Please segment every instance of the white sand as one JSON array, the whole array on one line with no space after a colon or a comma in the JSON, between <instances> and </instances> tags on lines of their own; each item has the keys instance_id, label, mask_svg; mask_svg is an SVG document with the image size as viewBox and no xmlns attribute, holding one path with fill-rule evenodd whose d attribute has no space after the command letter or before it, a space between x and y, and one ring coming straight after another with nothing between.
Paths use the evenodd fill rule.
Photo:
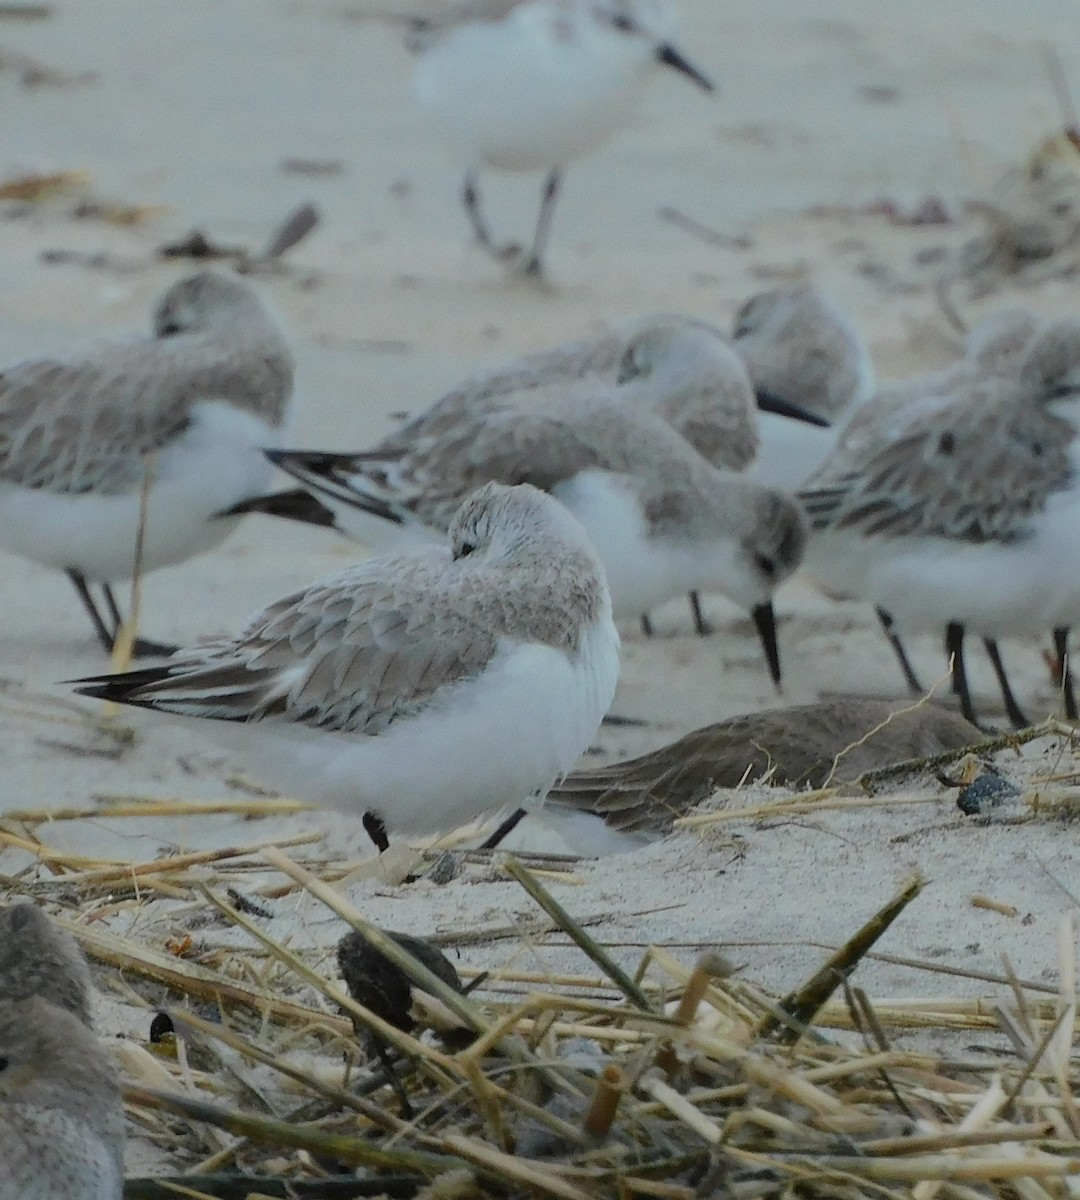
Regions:
<instances>
[{"instance_id":1,"label":"white sand","mask_svg":"<svg viewBox=\"0 0 1080 1200\"><path fill-rule=\"evenodd\" d=\"M360 17L359 5L311 0L100 0L92 7L60 0L50 21L0 24L0 44L69 72L97 71L91 84L23 89L12 70L0 70L0 181L28 171L86 170L94 194L121 203L167 205L160 217L135 229L70 218L63 199L20 216L0 210L0 362L145 323L152 298L190 265L157 262L153 248L197 225L218 240L258 246L292 206L313 199L325 221L263 285L295 341L304 405L294 434L297 444L359 448L389 427L391 412L422 406L471 369L644 310L686 310L725 322L749 292L809 272L855 311L886 379L940 363L950 353L927 273L911 265L917 252L963 240L976 228L896 228L877 216L787 216L812 204L857 204L884 194L903 203L980 193L1059 121L1036 44L1069 28L1070 0L869 6L842 0L804 7L775 0L683 0L686 49L722 88L713 101L674 78L658 81L638 127L569 172L550 252L553 291L510 285L467 240L455 167L406 101L407 58L393 29ZM847 936L914 869L928 876L929 888L882 943L883 951L994 973L1006 952L1023 978L1054 981L1057 914L1076 905L1054 879L1080 893L1075 830L1048 823L980 826L958 814L951 791L929 806L818 814L780 825L741 822L723 827L737 842L685 833L629 857L581 864L578 883L554 888L578 916L607 914L592 930L634 964L644 943L729 946L750 977L782 990L802 980L830 944ZM105 668L65 579L9 558L0 559L5 618L0 633L0 808L88 807L100 793L214 799L234 768L196 726L124 713L135 740L116 757L57 749L55 740L98 749L109 746L82 722L54 724L70 692L57 682ZM721 630L706 642L691 637L683 605L668 606L650 643L628 627L617 713L647 719L647 729L603 729L599 742L608 758L639 752L706 722L761 706L807 702L831 690L900 695L900 676L865 607L830 603L798 582L781 592L784 697L770 689L749 622L717 600L709 606ZM252 609L350 560L358 551L322 534L252 519L220 552L151 577L144 589L145 634L183 642L232 629ZM164 852L273 839L307 829L334 831L324 854L366 856L369 847L357 820L319 814L252 823L235 818L64 822L38 827L42 840L58 849L142 862ZM536 909L514 883L494 878L445 886L352 884L347 893L375 921L418 934L528 920ZM875 994L996 994L994 985L878 965L859 976ZM331 945L343 930L315 901L295 897L275 905L274 936L296 931L302 945ZM531 229L538 179L487 183L496 230L521 238ZM549 969L581 962L534 939L466 950L462 963ZM1033 713L1050 711L1055 697L1036 645L1006 647L1018 692ZM663 204L753 243L745 249L710 246L656 217ZM1005 292L967 315L1019 300L1054 314L1075 305L1072 289L1052 283L1020 297ZM164 902L143 910L138 935L156 945L185 926ZM42 264L40 253L55 248L107 254L105 267ZM340 162L340 173L311 178L281 170L288 157ZM914 640L917 665L929 679L943 669L934 639ZM146 1033L134 1010L109 1008L105 1032ZM979 892L1016 907L1015 918L970 906ZM993 680L975 651L975 683L993 712ZM0 871L10 876L30 862L24 852L0 850ZM1078 48L1062 45L1065 65L1080 88Z\"/></svg>"}]
</instances>

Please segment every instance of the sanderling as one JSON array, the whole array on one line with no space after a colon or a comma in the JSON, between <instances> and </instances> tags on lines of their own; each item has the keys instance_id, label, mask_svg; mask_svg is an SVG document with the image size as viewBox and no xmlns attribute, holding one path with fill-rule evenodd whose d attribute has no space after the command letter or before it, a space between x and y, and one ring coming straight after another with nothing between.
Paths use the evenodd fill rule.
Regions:
<instances>
[{"instance_id":1,"label":"sanderling","mask_svg":"<svg viewBox=\"0 0 1080 1200\"><path fill-rule=\"evenodd\" d=\"M1017 381L988 376L949 392L884 410L879 423L862 422L858 439L844 440L801 495L815 529L829 531L829 542L814 536L812 556L827 546L834 566L861 575L860 592L904 628L945 630L964 716L975 719L960 652L965 630L990 639L1062 629L1079 617L1080 588L1071 564L1080 560L1080 497L1076 482L1080 458L1080 325L1059 321L1036 337ZM1017 725L1027 722L999 672L1008 714Z\"/></svg>"},{"instance_id":2,"label":"sanderling","mask_svg":"<svg viewBox=\"0 0 1080 1200\"><path fill-rule=\"evenodd\" d=\"M123 1193L124 1122L118 1073L110 1055L75 1015L37 996L0 1004L0 1200L120 1200Z\"/></svg>"},{"instance_id":3,"label":"sanderling","mask_svg":"<svg viewBox=\"0 0 1080 1200\"><path fill-rule=\"evenodd\" d=\"M246 501L241 509L335 528L359 540L384 545L388 533L398 541L401 527L388 527L386 520L364 518L350 501L334 505L337 483L346 490L357 460L406 458L416 448L465 434L487 413L514 404L543 405L549 397L582 396L585 403L608 387L639 381L638 388L620 388L618 397L653 410L715 466L728 470L746 470L758 449L760 424L767 414L781 420L825 424L813 414L772 396L755 397L744 365L721 333L694 317L662 314L635 318L610 332L564 343L477 373L445 394L428 409L409 420L364 455L306 454L289 451L280 457L287 469L307 480L327 504L306 492L280 492ZM696 593L690 593L696 631L709 633ZM651 634L648 616L641 617L644 631Z\"/></svg>"},{"instance_id":4,"label":"sanderling","mask_svg":"<svg viewBox=\"0 0 1080 1200\"><path fill-rule=\"evenodd\" d=\"M785 398L833 423L872 396L875 384L871 360L863 339L851 318L821 289L808 283L787 289L776 289L756 294L741 307L734 320L732 339L748 370L756 390Z\"/></svg>"},{"instance_id":5,"label":"sanderling","mask_svg":"<svg viewBox=\"0 0 1080 1200\"><path fill-rule=\"evenodd\" d=\"M801 510L788 495L712 466L656 410L674 405L680 419L708 408L685 353L665 353L651 340L628 357L620 385L525 391L505 400L490 398L480 409L456 410L450 422L417 420L409 437L394 437L376 450L354 455L282 450L268 455L334 511L338 527L363 542L404 532L433 537L444 531L454 509L471 489L487 479L534 482L564 503L585 526L605 567L617 618L640 616L665 600L690 591L718 590L751 612L764 644L772 678L780 682L771 596L801 561L805 533ZM743 421L752 418L752 404L745 398Z\"/></svg>"},{"instance_id":6,"label":"sanderling","mask_svg":"<svg viewBox=\"0 0 1080 1200\"><path fill-rule=\"evenodd\" d=\"M22 902L0 909L0 1001L19 1000L32 996L38 996L71 1012L88 1027L91 1023L89 1001L91 990L90 973L85 957L72 936L32 903Z\"/></svg>"},{"instance_id":7,"label":"sanderling","mask_svg":"<svg viewBox=\"0 0 1080 1200\"><path fill-rule=\"evenodd\" d=\"M755 398L745 367L720 332L697 319L675 314L655 314L631 319L615 331L559 344L477 373L442 395L434 404L385 437L373 451L386 454L407 452L433 439L448 437L489 412L514 404L538 407L571 391L588 399L592 392L649 376L656 378L651 387L621 393L621 398L654 411L687 439L708 460L722 469L741 470L749 464L757 450ZM813 422L813 416L785 403L781 409L793 416Z\"/></svg>"},{"instance_id":8,"label":"sanderling","mask_svg":"<svg viewBox=\"0 0 1080 1200\"><path fill-rule=\"evenodd\" d=\"M742 470L756 453L757 435L753 414L755 399L745 367L720 332L696 318L675 314L652 314L630 319L612 331L559 344L480 371L448 391L431 406L384 439L378 449L409 449L425 438L444 435L455 424L512 402L541 403L544 397L561 396L566 388L610 386L660 370L663 386L653 388L637 400L664 418L719 468Z\"/></svg>"},{"instance_id":9,"label":"sanderling","mask_svg":"<svg viewBox=\"0 0 1080 1200\"><path fill-rule=\"evenodd\" d=\"M413 77L413 95L430 119L470 163L463 189L464 205L479 243L496 258L513 260L526 274L542 275L542 262L564 165L594 149L631 120L654 67L671 66L708 92L713 86L671 42L673 15L667 0L465 0L437 18L416 22L408 43L418 55ZM497 246L481 213L477 176L480 165L506 171L547 171L540 213L530 249Z\"/></svg>"},{"instance_id":10,"label":"sanderling","mask_svg":"<svg viewBox=\"0 0 1080 1200\"><path fill-rule=\"evenodd\" d=\"M23 361L0 373L0 548L68 573L104 646L111 650L122 620L110 583L186 559L221 542L237 521L217 515L264 489L271 475L260 449L279 442L294 383L291 355L275 321L252 286L240 278L206 271L173 284L158 302L152 336L107 341L87 350ZM101 584L106 612L95 603L89 587ZM143 641L135 652L154 653L168 649Z\"/></svg>"},{"instance_id":11,"label":"sanderling","mask_svg":"<svg viewBox=\"0 0 1080 1200\"><path fill-rule=\"evenodd\" d=\"M767 411L784 402L819 416L825 428L816 428L808 422L762 417L760 433L760 447L749 473L760 482L794 491L817 469L835 445L837 424L873 394L874 374L868 350L854 322L820 288L807 284L791 288L766 291L753 296L737 313L732 332L733 345L748 370L761 409Z\"/></svg>"},{"instance_id":12,"label":"sanderling","mask_svg":"<svg viewBox=\"0 0 1080 1200\"><path fill-rule=\"evenodd\" d=\"M620 646L602 567L583 529L565 508L532 486L486 485L473 492L450 522L449 542L373 559L278 602L250 619L239 636L181 652L162 666L83 682L82 694L213 721L214 734L249 756L253 769L276 786L326 806L364 814L365 826L381 849L388 831L423 833L447 830L479 814L545 794L587 748L615 694Z\"/></svg>"},{"instance_id":13,"label":"sanderling","mask_svg":"<svg viewBox=\"0 0 1080 1200\"><path fill-rule=\"evenodd\" d=\"M574 771L550 792L548 809L557 822L567 809L602 820L609 830L609 849L630 849L644 841L670 833L676 820L721 788L735 788L758 780L793 788L818 787L851 782L867 771L907 759L925 758L977 742L982 736L978 728L941 705L931 703L902 708L896 703L858 696L737 716L696 730L670 744L629 760ZM598 843L595 829L579 819L585 844Z\"/></svg>"},{"instance_id":14,"label":"sanderling","mask_svg":"<svg viewBox=\"0 0 1080 1200\"><path fill-rule=\"evenodd\" d=\"M964 357L943 369L882 385L871 398L854 407L838 429L837 458L860 456L866 445L877 446L885 423L917 401L933 404L959 390L991 380L1018 382L1024 361L1044 323L1027 309L1013 308L992 312L971 328L965 340ZM827 528L816 533L808 550L806 565L811 576L831 594L865 595L868 556L851 552L847 536ZM918 696L926 691L915 672L890 614L879 606L876 614L898 661L910 692ZM1016 721L1018 712L995 640L983 637L983 644L997 676L1010 718ZM952 645L958 664L956 679L964 676L962 645Z\"/></svg>"}]
</instances>

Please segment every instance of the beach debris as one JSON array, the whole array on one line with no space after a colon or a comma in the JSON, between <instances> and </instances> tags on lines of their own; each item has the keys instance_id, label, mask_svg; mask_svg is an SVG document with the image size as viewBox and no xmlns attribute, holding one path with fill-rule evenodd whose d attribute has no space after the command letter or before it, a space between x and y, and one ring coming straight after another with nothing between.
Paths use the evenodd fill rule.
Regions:
<instances>
[{"instance_id":1,"label":"beach debris","mask_svg":"<svg viewBox=\"0 0 1080 1200\"><path fill-rule=\"evenodd\" d=\"M43 202L84 187L90 182L88 173L81 171L61 171L46 173L36 173L16 176L4 181L0 182L0 200L30 202Z\"/></svg>"},{"instance_id":2,"label":"beach debris","mask_svg":"<svg viewBox=\"0 0 1080 1200\"><path fill-rule=\"evenodd\" d=\"M285 173L315 177L341 175L345 169L345 165L340 159L320 159L300 157L290 157L283 160L280 164L280 169Z\"/></svg>"},{"instance_id":3,"label":"beach debris","mask_svg":"<svg viewBox=\"0 0 1080 1200\"><path fill-rule=\"evenodd\" d=\"M731 235L710 227L670 205L663 205L657 211L657 217L662 221L671 224L703 242L726 249L745 250L753 248L754 240L746 235Z\"/></svg>"},{"instance_id":4,"label":"beach debris","mask_svg":"<svg viewBox=\"0 0 1080 1200\"><path fill-rule=\"evenodd\" d=\"M157 251L159 257L168 259L187 258L198 260L228 260L238 272L246 273L273 268L280 258L302 240L318 225L320 217L314 205L307 203L292 211L271 235L263 252L254 253L246 247L216 242L198 228L181 239L161 245Z\"/></svg>"},{"instance_id":5,"label":"beach debris","mask_svg":"<svg viewBox=\"0 0 1080 1200\"><path fill-rule=\"evenodd\" d=\"M399 1029L411 1033L417 1023L413 1008L413 985L406 973L394 963L361 932L352 930L337 945L337 960L340 972L353 999ZM421 938L388 930L382 932L449 986L461 993L462 985L457 971L449 960L438 948Z\"/></svg>"},{"instance_id":6,"label":"beach debris","mask_svg":"<svg viewBox=\"0 0 1080 1200\"><path fill-rule=\"evenodd\" d=\"M19 52L0 46L0 71L11 70L18 73L19 83L25 87L35 87L48 86L60 88L85 85L96 81L98 75L96 71L68 72L52 67L37 59ZM0 17L4 16L3 9L0 5Z\"/></svg>"},{"instance_id":7,"label":"beach debris","mask_svg":"<svg viewBox=\"0 0 1080 1200\"><path fill-rule=\"evenodd\" d=\"M0 6L0 20L41 20L49 18L53 15L54 10L51 4L28 2L18 2L18 0L5 0Z\"/></svg>"},{"instance_id":8,"label":"beach debris","mask_svg":"<svg viewBox=\"0 0 1080 1200\"><path fill-rule=\"evenodd\" d=\"M968 816L984 816L1010 800L1014 800L1022 795L1022 789L1000 774L993 771L985 771L961 788L957 798L957 805L961 812Z\"/></svg>"},{"instance_id":9,"label":"beach debris","mask_svg":"<svg viewBox=\"0 0 1080 1200\"><path fill-rule=\"evenodd\" d=\"M984 230L961 246L950 269L954 278L966 283L973 298L983 296L1011 282L1029 287L1049 279L1067 277L1080 273L1080 140L1070 128L1039 144L1025 165L1005 176L994 198L970 202L967 210L984 222Z\"/></svg>"},{"instance_id":10,"label":"beach debris","mask_svg":"<svg viewBox=\"0 0 1080 1200\"><path fill-rule=\"evenodd\" d=\"M795 1191L811 1200L870 1200L888 1194L1066 1197L1077 1159L1074 965L1075 927L1063 919L1059 961L1039 980L965 971L960 965L891 956L878 949L890 922L916 905L921 881L911 880L783 998L765 991L713 950L684 962L671 947L647 946L635 968L618 944L591 941L569 902L556 901L535 874L506 859L504 881L517 880L547 913L557 937L582 947L582 967L536 973L508 956L468 998L449 985L453 969L429 942L368 928L365 940L346 939L364 963L375 945L414 978L428 971L473 1014L476 1037L457 1052L389 1025L374 1011L312 969L327 952L290 933L287 947L223 899L238 870L273 866L345 920L350 911L324 862L313 873L285 856L275 845L214 863L202 857L140 874L142 895L104 904L102 921L75 924L61 909L60 919L94 958L123 973L123 989L170 993L149 1010L172 1013L180 1038L169 1037L164 1019L153 1023L176 1054L121 1054L132 1130L168 1151L169 1165L159 1178L129 1178L124 1194L139 1200L164 1200L169 1195L315 1197L530 1195L546 1200L625 1200L633 1195L682 1200L718 1195L779 1200ZM180 894L188 926L205 928L199 913L232 926L203 963L176 958L160 950L171 931L154 914ZM853 973L871 957L934 973L924 996L872 998ZM48 859L62 877L23 875L23 886L100 897L102 866L67 855ZM383 1061L341 1071L353 1033L349 1015L394 1045L393 1079ZM979 993L942 995L942 974L984 981ZM906 1045L900 1036L920 1029L935 1036L933 1053ZM541 934L517 918L523 948L536 952ZM1012 918L1004 902L973 896L972 903ZM483 930L440 930L439 942ZM383 1011L401 1018L399 1000ZM404 1120L394 1094L408 1101ZM119 1048L146 1049L140 1038Z\"/></svg>"}]
</instances>

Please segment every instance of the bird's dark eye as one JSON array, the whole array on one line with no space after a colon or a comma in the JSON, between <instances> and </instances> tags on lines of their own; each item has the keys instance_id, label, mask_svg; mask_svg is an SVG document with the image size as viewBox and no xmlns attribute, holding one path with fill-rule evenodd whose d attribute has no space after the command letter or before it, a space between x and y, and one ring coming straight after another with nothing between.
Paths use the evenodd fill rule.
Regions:
<instances>
[{"instance_id":1,"label":"bird's dark eye","mask_svg":"<svg viewBox=\"0 0 1080 1200\"><path fill-rule=\"evenodd\" d=\"M613 28L625 32L631 32L634 27L633 23L630 17L620 14L612 15L610 22Z\"/></svg>"},{"instance_id":2,"label":"bird's dark eye","mask_svg":"<svg viewBox=\"0 0 1080 1200\"><path fill-rule=\"evenodd\" d=\"M459 558L467 556L474 552L476 548L476 543L469 541L462 541L459 545L456 557Z\"/></svg>"},{"instance_id":3,"label":"bird's dark eye","mask_svg":"<svg viewBox=\"0 0 1080 1200\"><path fill-rule=\"evenodd\" d=\"M159 337L166 337L175 335L181 332L181 326L177 323L171 322L159 326L158 331Z\"/></svg>"},{"instance_id":4,"label":"bird's dark eye","mask_svg":"<svg viewBox=\"0 0 1080 1200\"><path fill-rule=\"evenodd\" d=\"M776 564L774 560L764 555L757 555L755 560L756 564L759 569L767 579L771 579L775 577L776 571Z\"/></svg>"},{"instance_id":5,"label":"bird's dark eye","mask_svg":"<svg viewBox=\"0 0 1080 1200\"><path fill-rule=\"evenodd\" d=\"M0 1072L6 1070L9 1065L9 1061L8 1057L0 1055Z\"/></svg>"}]
</instances>

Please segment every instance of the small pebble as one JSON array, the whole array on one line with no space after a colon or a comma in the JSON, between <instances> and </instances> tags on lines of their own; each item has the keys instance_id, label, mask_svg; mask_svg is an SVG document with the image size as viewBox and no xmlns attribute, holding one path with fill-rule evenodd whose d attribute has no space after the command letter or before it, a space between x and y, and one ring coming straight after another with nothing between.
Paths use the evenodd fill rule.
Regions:
<instances>
[{"instance_id":1,"label":"small pebble","mask_svg":"<svg viewBox=\"0 0 1080 1200\"><path fill-rule=\"evenodd\" d=\"M460 875L462 863L461 856L451 851L444 851L432 864L423 878L436 885L447 885Z\"/></svg>"},{"instance_id":2,"label":"small pebble","mask_svg":"<svg viewBox=\"0 0 1080 1200\"><path fill-rule=\"evenodd\" d=\"M979 776L971 783L961 789L957 799L957 805L966 816L983 815L1007 800L1021 795L1021 789L1002 775L992 772L988 772Z\"/></svg>"}]
</instances>

